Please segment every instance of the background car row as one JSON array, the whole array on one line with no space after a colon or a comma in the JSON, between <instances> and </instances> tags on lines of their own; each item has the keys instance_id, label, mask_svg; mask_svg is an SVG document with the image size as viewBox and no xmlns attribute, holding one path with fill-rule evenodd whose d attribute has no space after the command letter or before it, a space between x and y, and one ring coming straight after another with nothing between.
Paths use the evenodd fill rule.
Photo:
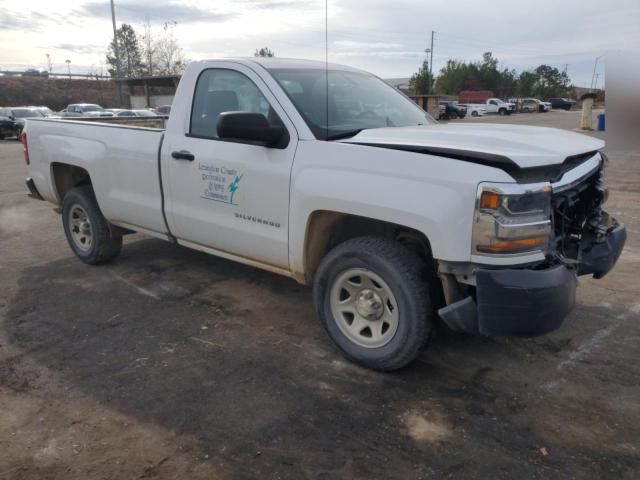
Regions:
<instances>
[{"instance_id":1,"label":"background car row","mask_svg":"<svg viewBox=\"0 0 640 480\"><path fill-rule=\"evenodd\" d=\"M51 109L45 106L0 107L0 140L9 137L14 137L19 141L23 127L24 129L26 119L33 118L54 117L58 118L71 117L143 117L168 116L172 106L162 106L155 109L106 109L99 105L82 103L83 104L71 104L66 108L59 112L55 112Z\"/></svg>"},{"instance_id":2,"label":"background car row","mask_svg":"<svg viewBox=\"0 0 640 480\"><path fill-rule=\"evenodd\" d=\"M27 118L41 118L49 116L49 112L54 113L47 107L33 107L0 107L0 140L4 138L14 136L18 141L25 124Z\"/></svg>"}]
</instances>

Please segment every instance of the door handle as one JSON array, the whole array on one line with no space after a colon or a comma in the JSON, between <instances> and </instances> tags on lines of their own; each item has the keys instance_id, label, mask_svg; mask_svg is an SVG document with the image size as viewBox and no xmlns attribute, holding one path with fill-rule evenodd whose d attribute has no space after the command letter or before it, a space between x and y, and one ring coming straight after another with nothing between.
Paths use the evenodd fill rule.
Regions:
<instances>
[{"instance_id":1,"label":"door handle","mask_svg":"<svg viewBox=\"0 0 640 480\"><path fill-rule=\"evenodd\" d=\"M184 150L180 150L182 151L175 151L171 153L172 158L176 160L179 160L194 161L195 158L193 154L188 151Z\"/></svg>"}]
</instances>

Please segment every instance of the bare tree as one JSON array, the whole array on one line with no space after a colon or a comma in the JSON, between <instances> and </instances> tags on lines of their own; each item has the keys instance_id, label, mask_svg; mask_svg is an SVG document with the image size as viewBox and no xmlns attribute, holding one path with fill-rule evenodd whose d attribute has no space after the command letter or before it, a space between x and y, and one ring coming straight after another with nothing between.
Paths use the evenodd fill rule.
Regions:
<instances>
[{"instance_id":1,"label":"bare tree","mask_svg":"<svg viewBox=\"0 0 640 480\"><path fill-rule=\"evenodd\" d=\"M157 69L156 46L153 35L149 18L147 17L143 27L145 32L140 37L140 41L142 45L143 55L145 59L147 68L147 73L150 77L155 73Z\"/></svg>"},{"instance_id":2,"label":"bare tree","mask_svg":"<svg viewBox=\"0 0 640 480\"><path fill-rule=\"evenodd\" d=\"M166 22L163 26L163 30L161 34L153 44L155 50L153 54L155 61L156 74L167 75L177 75L183 72L187 62L185 55L176 38L174 29L178 22Z\"/></svg>"}]
</instances>

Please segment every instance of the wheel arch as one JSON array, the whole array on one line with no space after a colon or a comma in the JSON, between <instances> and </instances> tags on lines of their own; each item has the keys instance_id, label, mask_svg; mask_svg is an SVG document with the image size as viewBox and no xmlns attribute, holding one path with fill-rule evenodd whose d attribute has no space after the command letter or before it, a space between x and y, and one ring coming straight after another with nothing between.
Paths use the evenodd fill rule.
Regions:
<instances>
[{"instance_id":1,"label":"wheel arch","mask_svg":"<svg viewBox=\"0 0 640 480\"><path fill-rule=\"evenodd\" d=\"M303 255L304 283L310 284L317 269L322 259L331 249L348 240L362 236L378 236L395 240L408 246L426 260L432 263L433 257L431 243L425 234L413 228L384 220L352 214L327 210L316 210L310 214L307 223L304 239Z\"/></svg>"},{"instance_id":2,"label":"wheel arch","mask_svg":"<svg viewBox=\"0 0 640 480\"><path fill-rule=\"evenodd\" d=\"M60 162L53 162L51 165L51 175L53 190L60 205L68 191L75 187L82 185L91 185L92 183L89 172L85 169L76 165Z\"/></svg>"}]
</instances>

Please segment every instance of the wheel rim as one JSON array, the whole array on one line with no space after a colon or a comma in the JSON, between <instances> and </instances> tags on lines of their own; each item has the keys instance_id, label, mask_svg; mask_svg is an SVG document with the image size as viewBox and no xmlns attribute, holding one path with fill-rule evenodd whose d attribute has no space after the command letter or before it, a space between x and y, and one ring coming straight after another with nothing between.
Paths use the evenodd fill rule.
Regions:
<instances>
[{"instance_id":1,"label":"wheel rim","mask_svg":"<svg viewBox=\"0 0 640 480\"><path fill-rule=\"evenodd\" d=\"M380 276L366 269L351 269L342 273L335 281L330 293L330 302L332 313L340 330L349 340L358 345L367 348L379 348L387 344L394 336L398 328L399 320L398 304L392 291Z\"/></svg>"},{"instance_id":2,"label":"wheel rim","mask_svg":"<svg viewBox=\"0 0 640 480\"><path fill-rule=\"evenodd\" d=\"M90 220L86 211L82 206L76 204L70 208L68 218L69 228L73 242L77 248L83 251L88 251L92 245L92 229Z\"/></svg>"}]
</instances>

